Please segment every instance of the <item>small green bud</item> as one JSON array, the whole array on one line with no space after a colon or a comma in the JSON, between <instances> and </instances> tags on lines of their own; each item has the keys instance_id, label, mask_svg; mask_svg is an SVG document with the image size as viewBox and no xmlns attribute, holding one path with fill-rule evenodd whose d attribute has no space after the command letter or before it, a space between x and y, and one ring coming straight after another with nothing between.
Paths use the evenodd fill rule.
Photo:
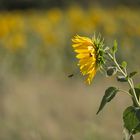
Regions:
<instances>
[{"instance_id":1,"label":"small green bud","mask_svg":"<svg viewBox=\"0 0 140 140\"><path fill-rule=\"evenodd\" d=\"M112 52L115 53L117 51L117 47L118 45L116 40L114 40L114 44L112 48Z\"/></svg>"},{"instance_id":2,"label":"small green bud","mask_svg":"<svg viewBox=\"0 0 140 140\"><path fill-rule=\"evenodd\" d=\"M123 61L121 65L124 69L125 68L127 67L127 62L125 61Z\"/></svg>"}]
</instances>

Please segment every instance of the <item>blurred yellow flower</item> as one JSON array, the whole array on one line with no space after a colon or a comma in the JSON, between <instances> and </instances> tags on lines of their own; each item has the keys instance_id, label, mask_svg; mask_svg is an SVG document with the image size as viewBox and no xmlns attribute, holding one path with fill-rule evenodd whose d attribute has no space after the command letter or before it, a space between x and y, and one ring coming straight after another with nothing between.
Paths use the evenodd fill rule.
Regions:
<instances>
[{"instance_id":1,"label":"blurred yellow flower","mask_svg":"<svg viewBox=\"0 0 140 140\"><path fill-rule=\"evenodd\" d=\"M125 38L123 37L130 38L130 37L139 38L140 36L140 17L139 19L140 10L136 10L124 7L119 7L116 9L104 9L100 7L92 6L86 9L76 5L74 5L64 10L59 8L55 8L45 11L40 11L30 10L24 11L0 12L0 45L5 48L7 48L13 51L21 49L25 47L34 47L34 44L38 44L42 50L42 46L48 49L53 49L53 46L57 46L60 49L65 49L66 43L68 43L67 40L71 35L71 34L80 33L88 35L92 35L93 31L100 32L108 38L116 36L120 38ZM126 40L124 45L127 46ZM133 41L132 46L135 46ZM135 42L138 43L138 40Z\"/></svg>"},{"instance_id":2,"label":"blurred yellow flower","mask_svg":"<svg viewBox=\"0 0 140 140\"><path fill-rule=\"evenodd\" d=\"M82 19L85 19L85 13L83 9L78 6L73 6L71 7L67 10L66 15L67 15L66 18L68 22L70 31L75 32L76 30L77 32L82 30L80 29L86 28L85 25L82 24L84 24L86 20L85 21Z\"/></svg>"},{"instance_id":3,"label":"blurred yellow flower","mask_svg":"<svg viewBox=\"0 0 140 140\"><path fill-rule=\"evenodd\" d=\"M5 39L5 47L12 52L15 52L21 49L21 48L25 48L26 44L26 38L24 34L22 33L14 33L13 35L9 36L6 38Z\"/></svg>"},{"instance_id":4,"label":"blurred yellow flower","mask_svg":"<svg viewBox=\"0 0 140 140\"><path fill-rule=\"evenodd\" d=\"M55 8L53 9L52 9L48 11L46 16L47 16L48 21L52 22L50 23L54 25L58 25L61 23L59 23L61 20L63 16L62 12L59 8Z\"/></svg>"}]
</instances>

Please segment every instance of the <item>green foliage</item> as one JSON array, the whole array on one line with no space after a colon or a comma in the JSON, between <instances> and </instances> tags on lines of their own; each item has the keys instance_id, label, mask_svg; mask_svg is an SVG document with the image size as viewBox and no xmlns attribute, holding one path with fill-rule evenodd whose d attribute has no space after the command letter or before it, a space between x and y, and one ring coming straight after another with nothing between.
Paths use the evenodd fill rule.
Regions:
<instances>
[{"instance_id":1,"label":"green foliage","mask_svg":"<svg viewBox=\"0 0 140 140\"><path fill-rule=\"evenodd\" d=\"M135 134L139 132L140 132L140 108L134 107L135 106L131 106L127 108L126 109L123 114L124 127L129 131L129 134Z\"/></svg>"},{"instance_id":2,"label":"green foliage","mask_svg":"<svg viewBox=\"0 0 140 140\"><path fill-rule=\"evenodd\" d=\"M123 61L120 66L120 64L117 61L115 53L117 52L117 47L118 45L116 40L115 39L114 44L110 51L107 53L110 59L113 63L113 66L108 66L106 73L107 73L107 76L111 76L117 73L118 71L119 75L115 76L117 77L117 81L122 82L128 82L130 88L129 92L122 90L125 94L126 93L131 96L133 102L133 106L128 107L124 112L123 115L124 126L126 129L125 136L125 140L134 140L134 136L133 135L139 132L140 132L140 104L139 100L140 94L140 88L134 88L134 83L132 79L132 77L136 75L137 73L136 71L130 72L132 73L126 74L128 73L126 68L127 66L127 62ZM119 90L114 87L109 87L105 92L105 94L102 99L100 106L97 112L97 114L103 109L107 102L109 102L114 98L116 94Z\"/></svg>"},{"instance_id":3,"label":"green foliage","mask_svg":"<svg viewBox=\"0 0 140 140\"><path fill-rule=\"evenodd\" d=\"M106 104L107 103L111 101L115 96L116 94L119 90L115 87L110 87L106 89L105 94L102 99L100 106L96 114L97 114L103 109Z\"/></svg>"}]
</instances>

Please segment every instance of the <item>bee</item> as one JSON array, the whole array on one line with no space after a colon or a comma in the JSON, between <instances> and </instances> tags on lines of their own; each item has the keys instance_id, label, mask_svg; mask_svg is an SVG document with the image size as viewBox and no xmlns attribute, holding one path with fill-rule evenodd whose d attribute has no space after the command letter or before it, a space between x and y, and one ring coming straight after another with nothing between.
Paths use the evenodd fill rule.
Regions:
<instances>
[{"instance_id":1,"label":"bee","mask_svg":"<svg viewBox=\"0 0 140 140\"><path fill-rule=\"evenodd\" d=\"M92 57L92 55L93 54L89 53L89 56Z\"/></svg>"},{"instance_id":2,"label":"bee","mask_svg":"<svg viewBox=\"0 0 140 140\"><path fill-rule=\"evenodd\" d=\"M67 76L70 78L74 76L74 75L75 74L71 74Z\"/></svg>"}]
</instances>

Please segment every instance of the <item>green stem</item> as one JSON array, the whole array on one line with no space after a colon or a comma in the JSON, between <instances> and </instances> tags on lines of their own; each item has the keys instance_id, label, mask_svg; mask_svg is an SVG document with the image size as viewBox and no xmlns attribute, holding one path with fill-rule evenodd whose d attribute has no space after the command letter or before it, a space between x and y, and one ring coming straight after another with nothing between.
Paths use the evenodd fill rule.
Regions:
<instances>
[{"instance_id":1,"label":"green stem","mask_svg":"<svg viewBox=\"0 0 140 140\"><path fill-rule=\"evenodd\" d=\"M140 104L138 99L136 95L135 89L134 88L134 84L132 78L129 78L128 76L128 83L131 89L132 89L132 94L134 95L132 95L137 106L140 107ZM115 52L113 57L110 53L107 53L108 55L112 60L115 64L118 69L123 75L125 77L127 77L127 73L125 73L117 62L115 55Z\"/></svg>"}]
</instances>

